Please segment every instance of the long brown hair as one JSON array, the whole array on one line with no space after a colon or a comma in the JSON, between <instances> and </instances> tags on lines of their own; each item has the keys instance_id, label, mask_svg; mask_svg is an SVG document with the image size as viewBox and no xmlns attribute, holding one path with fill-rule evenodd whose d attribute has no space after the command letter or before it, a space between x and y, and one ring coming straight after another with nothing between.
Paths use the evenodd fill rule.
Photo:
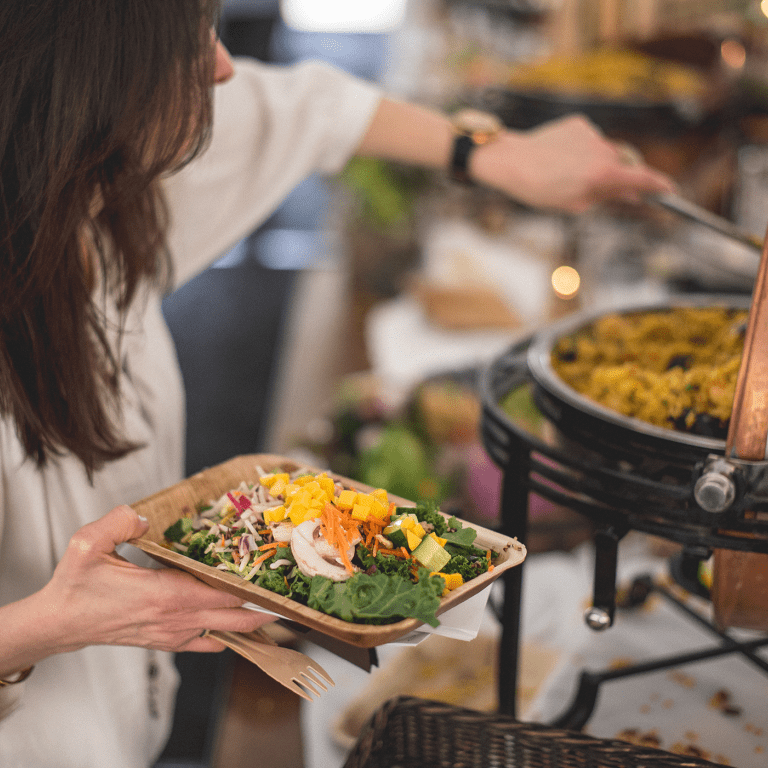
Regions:
<instances>
[{"instance_id":1,"label":"long brown hair","mask_svg":"<svg viewBox=\"0 0 768 768\"><path fill-rule=\"evenodd\" d=\"M209 31L218 7L218 0L1 0L0 5L0 415L12 419L28 456L42 466L54 455L76 454L89 472L135 448L121 433L118 397L119 362L108 342L104 316L95 298L94 281L113 294L124 314L143 279L161 280L165 273L164 237L166 222L157 182L159 174L182 165L203 148L210 123L212 68Z\"/></svg>"}]
</instances>

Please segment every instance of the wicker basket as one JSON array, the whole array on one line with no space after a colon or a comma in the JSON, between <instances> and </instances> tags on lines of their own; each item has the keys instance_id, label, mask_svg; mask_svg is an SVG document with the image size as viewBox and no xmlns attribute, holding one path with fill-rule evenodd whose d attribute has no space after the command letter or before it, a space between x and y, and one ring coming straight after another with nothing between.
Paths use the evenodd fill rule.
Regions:
<instances>
[{"instance_id":1,"label":"wicker basket","mask_svg":"<svg viewBox=\"0 0 768 768\"><path fill-rule=\"evenodd\" d=\"M411 697L398 697L384 704L370 719L343 768L712 768L718 764L700 759L680 756L655 749L635 746L623 741L597 739L578 732L562 730L539 724L523 723L507 716L484 713Z\"/></svg>"}]
</instances>

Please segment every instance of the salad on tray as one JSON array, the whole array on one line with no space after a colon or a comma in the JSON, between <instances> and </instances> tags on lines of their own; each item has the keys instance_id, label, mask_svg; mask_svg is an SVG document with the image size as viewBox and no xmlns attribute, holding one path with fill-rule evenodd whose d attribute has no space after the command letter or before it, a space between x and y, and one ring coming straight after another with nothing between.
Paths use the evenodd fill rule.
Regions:
<instances>
[{"instance_id":1,"label":"salad on tray","mask_svg":"<svg viewBox=\"0 0 768 768\"><path fill-rule=\"evenodd\" d=\"M220 570L233 573L252 583L344 621L372 624L386 624L413 617L434 627L439 624L436 614L442 595L494 568L495 552L475 546L476 531L453 517L446 517L431 503L406 508L389 501L387 490L360 491L343 486L326 473L297 470L290 472L259 472L259 482L240 485L194 510L189 510L164 532L164 547Z\"/></svg>"}]
</instances>

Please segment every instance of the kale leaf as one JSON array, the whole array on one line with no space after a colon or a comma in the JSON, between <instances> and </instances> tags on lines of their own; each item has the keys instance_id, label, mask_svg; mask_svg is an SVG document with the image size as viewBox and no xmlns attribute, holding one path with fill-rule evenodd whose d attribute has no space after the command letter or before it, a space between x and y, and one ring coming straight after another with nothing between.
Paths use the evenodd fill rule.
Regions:
<instances>
[{"instance_id":1,"label":"kale leaf","mask_svg":"<svg viewBox=\"0 0 768 768\"><path fill-rule=\"evenodd\" d=\"M431 577L427 569L421 568L416 583L382 573L357 573L345 582L333 582L323 577L315 576L312 580L308 606L347 621L359 621L369 623L388 623L407 618L415 618L434 627L439 625L435 612L439 606L444 583L444 579Z\"/></svg>"}]
</instances>

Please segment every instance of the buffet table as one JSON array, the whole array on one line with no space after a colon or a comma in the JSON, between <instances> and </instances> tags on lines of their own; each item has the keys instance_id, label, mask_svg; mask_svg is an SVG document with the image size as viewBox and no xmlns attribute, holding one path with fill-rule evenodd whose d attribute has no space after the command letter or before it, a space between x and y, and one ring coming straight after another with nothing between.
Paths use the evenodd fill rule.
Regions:
<instances>
[{"instance_id":1,"label":"buffet table","mask_svg":"<svg viewBox=\"0 0 768 768\"><path fill-rule=\"evenodd\" d=\"M710 637L660 600L650 600L643 609L619 612L615 626L601 635L587 629L581 615L590 598L593 553L587 544L571 553L548 553L528 557L525 568L522 622L523 650L520 721L548 723L560 715L574 695L581 668L617 667L650 659L662 652L680 652L712 643ZM742 660L730 657L605 684L585 732L598 738L619 738L669 751L694 753L710 761L741 768L764 768L768 751L768 711L765 706L768 679ZM306 747L305 768L338 768L342 766L357 734L350 729L350 713L357 712L356 723L373 712L385 697L399 693L450 700L466 695L465 705L490 712L495 704L493 679L481 685L485 669L480 667L474 682L458 676L451 684L422 658L425 673L416 687L411 665L404 664L410 651L400 646L384 646L379 649L380 668L369 674L317 647L308 645L305 650L332 675L336 683L318 702L302 704L301 715ZM619 574L622 582L642 573L664 574L668 560L655 554L640 534L624 541ZM489 609L479 639L482 649L498 638L498 622ZM466 654L473 644L454 640L456 654ZM436 645L434 660L444 657L444 647Z\"/></svg>"},{"instance_id":2,"label":"buffet table","mask_svg":"<svg viewBox=\"0 0 768 768\"><path fill-rule=\"evenodd\" d=\"M558 221L539 219L528 223L528 234L521 238L480 233L472 225L457 220L435 230L425 249L425 273L431 280L454 280L471 273L493 283L522 317L519 329L475 329L462 332L436 328L416 298L407 294L378 306L368 319L367 340L374 375L405 390L437 372L488 364L512 344L546 322L550 307L546 277L563 244ZM661 654L681 654L715 645L712 635L685 617L678 609L653 596L638 610L617 613L613 628L597 634L585 625L583 615L593 596L594 548L588 544L569 554L557 553L528 556L522 585L520 646L522 663L518 679L518 719L549 723L561 716L575 695L581 670L616 669L653 660ZM743 768L763 766L768 745L768 719L763 705L768 688L768 678L741 657L732 655L608 682L601 686L598 701L584 730L602 738L620 738ZM379 654L381 668L370 675L318 652L317 659L338 681L322 707L303 706L302 714L308 736L307 766L341 766L354 737L343 726L351 710L373 710L385 691L396 691L404 661L402 648L382 647ZM670 294L664 284L651 276L603 286L592 294L591 306L609 308L663 299ZM623 541L617 566L619 579L666 572L668 560L652 550L645 534L631 533ZM479 636L482 642L498 643L501 636L498 611L489 610ZM416 690L402 679L406 693L432 699L435 692L428 684ZM473 700L478 708L499 706L496 699L482 696ZM548 243L548 253L535 252L542 243ZM494 605L502 604L503 595L498 593ZM691 598L694 608L708 610Z\"/></svg>"}]
</instances>

